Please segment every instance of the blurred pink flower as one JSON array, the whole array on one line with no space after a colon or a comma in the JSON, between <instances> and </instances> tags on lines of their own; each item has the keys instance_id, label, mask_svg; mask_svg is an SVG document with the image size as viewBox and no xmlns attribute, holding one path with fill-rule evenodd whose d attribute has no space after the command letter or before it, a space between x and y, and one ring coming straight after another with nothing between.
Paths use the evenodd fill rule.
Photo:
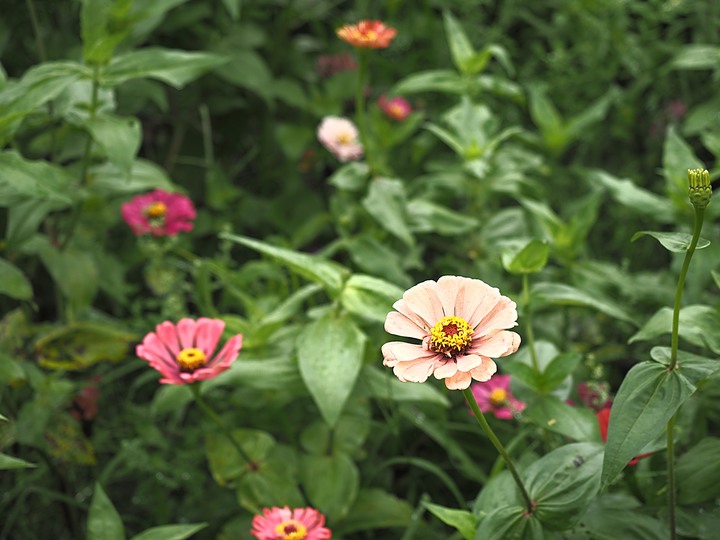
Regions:
<instances>
[{"instance_id":1,"label":"blurred pink flower","mask_svg":"<svg viewBox=\"0 0 720 540\"><path fill-rule=\"evenodd\" d=\"M75 396L72 405L71 415L77 420L84 420L89 421L94 419L98 412L98 403L100 394L99 383L101 379L101 375L96 375L89 380L87 384L80 389Z\"/></svg>"},{"instance_id":2,"label":"blurred pink flower","mask_svg":"<svg viewBox=\"0 0 720 540\"><path fill-rule=\"evenodd\" d=\"M683 119L687 112L687 107L684 101L680 100L673 100L668 103L666 107L667 113L670 119L677 122Z\"/></svg>"},{"instance_id":3,"label":"blurred pink flower","mask_svg":"<svg viewBox=\"0 0 720 540\"><path fill-rule=\"evenodd\" d=\"M526 404L516 399L510 392L509 388L511 376L507 375L496 375L490 381L474 383L471 386L471 390L477 402L481 412L486 413L491 411L498 419L512 419L514 415L524 411Z\"/></svg>"},{"instance_id":4,"label":"blurred pink flower","mask_svg":"<svg viewBox=\"0 0 720 540\"><path fill-rule=\"evenodd\" d=\"M367 20L362 20L355 24L347 24L336 30L336 35L343 40L356 47L365 48L386 48L397 34L397 30L391 27L387 27L383 22L375 20Z\"/></svg>"},{"instance_id":5,"label":"blurred pink flower","mask_svg":"<svg viewBox=\"0 0 720 540\"><path fill-rule=\"evenodd\" d=\"M406 119L412 111L412 108L407 100L401 97L395 97L388 100L385 95L381 95L377 103L380 108L385 114L385 115L394 120L401 121Z\"/></svg>"},{"instance_id":6,"label":"blurred pink flower","mask_svg":"<svg viewBox=\"0 0 720 540\"><path fill-rule=\"evenodd\" d=\"M363 154L363 147L358 141L359 134L355 125L349 120L345 118L333 116L328 116L323 119L317 131L317 137L322 144L342 162L360 159Z\"/></svg>"},{"instance_id":7,"label":"blurred pink flower","mask_svg":"<svg viewBox=\"0 0 720 540\"><path fill-rule=\"evenodd\" d=\"M313 508L299 508L291 510L287 506L283 508L276 507L263 509L263 515L257 515L253 518L251 534L259 540L324 540L331 539L332 535L331 530L325 527L325 516Z\"/></svg>"},{"instance_id":8,"label":"blurred pink flower","mask_svg":"<svg viewBox=\"0 0 720 540\"><path fill-rule=\"evenodd\" d=\"M521 339L517 333L505 330L517 325L516 304L496 289L479 280L455 276L443 276L437 282L429 280L412 287L392 306L397 310L388 314L384 329L391 334L422 340L421 344L390 342L383 345L384 366L392 367L395 375L403 382L423 382L432 374L438 379L444 379L448 389L467 389L473 379L483 382L491 379L498 368L492 358L504 357L517 351Z\"/></svg>"},{"instance_id":9,"label":"blurred pink flower","mask_svg":"<svg viewBox=\"0 0 720 540\"><path fill-rule=\"evenodd\" d=\"M337 54L328 54L319 56L316 63L316 71L319 77L329 77L343 71L351 71L357 69L357 63L351 54L345 52Z\"/></svg>"},{"instance_id":10,"label":"blurred pink flower","mask_svg":"<svg viewBox=\"0 0 720 540\"><path fill-rule=\"evenodd\" d=\"M137 356L145 360L165 377L158 382L165 384L187 384L213 378L228 369L233 361L237 359L242 345L242 335L236 335L229 340L218 354L213 357L225 325L223 321L218 319L200 318L196 321L185 317L176 324L166 321L156 326L156 330L147 334L136 350Z\"/></svg>"},{"instance_id":11,"label":"blurred pink flower","mask_svg":"<svg viewBox=\"0 0 720 540\"><path fill-rule=\"evenodd\" d=\"M194 205L189 198L181 194L168 192L161 189L157 189L153 192L137 196L121 206L122 217L136 235L150 233L156 236L174 236L182 231L186 232L192 230L196 212Z\"/></svg>"},{"instance_id":12,"label":"blurred pink flower","mask_svg":"<svg viewBox=\"0 0 720 540\"><path fill-rule=\"evenodd\" d=\"M612 405L612 399L610 399L610 388L608 383L597 381L587 381L579 384L577 390L579 398L582 404L597 411Z\"/></svg>"}]
</instances>

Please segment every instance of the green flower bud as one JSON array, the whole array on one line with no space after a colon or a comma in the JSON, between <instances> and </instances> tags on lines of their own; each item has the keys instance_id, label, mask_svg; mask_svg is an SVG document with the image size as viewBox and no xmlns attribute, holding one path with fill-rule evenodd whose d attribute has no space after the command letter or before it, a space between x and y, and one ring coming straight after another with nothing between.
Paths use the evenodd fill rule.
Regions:
<instances>
[{"instance_id":1,"label":"green flower bud","mask_svg":"<svg viewBox=\"0 0 720 540\"><path fill-rule=\"evenodd\" d=\"M710 179L709 172L704 169L688 169L689 189L689 199L693 206L698 209L703 209L709 204L712 193L712 189L710 185Z\"/></svg>"}]
</instances>

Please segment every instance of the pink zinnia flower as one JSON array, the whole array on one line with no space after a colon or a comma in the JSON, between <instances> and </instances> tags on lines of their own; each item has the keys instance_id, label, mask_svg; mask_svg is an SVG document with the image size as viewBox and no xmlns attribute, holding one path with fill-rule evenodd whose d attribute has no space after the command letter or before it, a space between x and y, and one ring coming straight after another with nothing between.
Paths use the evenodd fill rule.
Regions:
<instances>
[{"instance_id":1,"label":"pink zinnia flower","mask_svg":"<svg viewBox=\"0 0 720 540\"><path fill-rule=\"evenodd\" d=\"M356 47L367 48L387 48L397 32L396 29L386 26L383 22L375 20L362 20L355 24L348 24L343 26L336 31L337 36L343 40Z\"/></svg>"},{"instance_id":2,"label":"pink zinnia flower","mask_svg":"<svg viewBox=\"0 0 720 540\"><path fill-rule=\"evenodd\" d=\"M200 318L196 321L185 317L176 324L166 321L156 326L156 330L147 334L136 350L137 356L145 360L165 377L158 382L165 384L186 384L213 378L228 369L233 361L238 357L242 342L242 335L236 335L229 340L218 354L213 357L225 325L222 320L205 318Z\"/></svg>"},{"instance_id":3,"label":"pink zinnia flower","mask_svg":"<svg viewBox=\"0 0 720 540\"><path fill-rule=\"evenodd\" d=\"M349 120L345 118L332 116L328 116L323 119L317 131L317 137L322 144L342 162L360 159L363 154L363 147L358 141L359 134L355 125Z\"/></svg>"},{"instance_id":4,"label":"pink zinnia flower","mask_svg":"<svg viewBox=\"0 0 720 540\"><path fill-rule=\"evenodd\" d=\"M512 419L514 415L520 413L525 408L526 404L516 399L509 391L510 379L510 375L497 375L490 380L486 382L475 383L471 385L471 390L482 413L492 412L498 419Z\"/></svg>"},{"instance_id":5,"label":"pink zinnia flower","mask_svg":"<svg viewBox=\"0 0 720 540\"><path fill-rule=\"evenodd\" d=\"M263 515L257 515L253 518L251 534L259 540L322 540L331 539L332 535L331 530L325 527L325 516L314 509L309 507L290 510L287 506L283 508L276 507L263 509Z\"/></svg>"},{"instance_id":6,"label":"pink zinnia flower","mask_svg":"<svg viewBox=\"0 0 720 540\"><path fill-rule=\"evenodd\" d=\"M150 233L156 236L174 236L183 231L192 231L193 225L192 221L196 218L196 211L191 199L181 194L168 192L161 189L157 189L153 192L137 196L121 206L121 210L123 218L136 235Z\"/></svg>"},{"instance_id":7,"label":"pink zinnia flower","mask_svg":"<svg viewBox=\"0 0 720 540\"><path fill-rule=\"evenodd\" d=\"M517 326L516 304L496 289L479 280L455 276L443 276L437 282L429 280L412 287L392 306L397 310L388 314L384 329L392 334L421 340L421 344L390 342L382 346L384 365L393 368L394 373L402 382L423 382L432 374L438 379L444 379L448 389L467 389L473 379L483 382L491 379L498 368L492 358L504 357L517 351L521 336L506 329Z\"/></svg>"},{"instance_id":8,"label":"pink zinnia flower","mask_svg":"<svg viewBox=\"0 0 720 540\"><path fill-rule=\"evenodd\" d=\"M401 121L406 119L412 111L412 109L408 101L401 97L395 97L388 100L385 95L381 95L377 103L380 108L385 114L385 115L394 120Z\"/></svg>"}]
</instances>

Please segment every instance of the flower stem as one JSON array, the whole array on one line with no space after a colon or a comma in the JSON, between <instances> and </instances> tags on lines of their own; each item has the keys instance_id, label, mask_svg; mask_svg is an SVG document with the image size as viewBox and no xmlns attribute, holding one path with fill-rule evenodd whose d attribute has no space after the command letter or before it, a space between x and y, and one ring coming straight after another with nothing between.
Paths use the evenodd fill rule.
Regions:
<instances>
[{"instance_id":1,"label":"flower stem","mask_svg":"<svg viewBox=\"0 0 720 540\"><path fill-rule=\"evenodd\" d=\"M491 428L478 406L474 396L470 388L463 389L463 393L476 418L482 429L504 460L522 496L528 513L533 513L533 503L518 473L510 456Z\"/></svg>"},{"instance_id":2,"label":"flower stem","mask_svg":"<svg viewBox=\"0 0 720 540\"><path fill-rule=\"evenodd\" d=\"M198 384L193 383L189 385L194 399L203 412L219 427L221 431L248 465L254 464L254 461L234 438L221 418L207 403L202 397L200 393L200 389Z\"/></svg>"},{"instance_id":3,"label":"flower stem","mask_svg":"<svg viewBox=\"0 0 720 540\"><path fill-rule=\"evenodd\" d=\"M364 150L366 161L369 162L368 155L368 145L366 125L365 104L365 99L364 92L367 75L368 54L366 50L360 48L356 48L358 59L358 66L356 83L355 104L355 109L356 121L358 128L361 142Z\"/></svg>"},{"instance_id":4,"label":"flower stem","mask_svg":"<svg viewBox=\"0 0 720 540\"><path fill-rule=\"evenodd\" d=\"M539 363L536 350L532 322L531 310L529 305L530 299L528 273L523 273L522 277L523 285L523 303L524 311L523 315L526 322L525 326L526 328L527 339L531 357L533 367L536 372L540 373Z\"/></svg>"},{"instance_id":5,"label":"flower stem","mask_svg":"<svg viewBox=\"0 0 720 540\"><path fill-rule=\"evenodd\" d=\"M674 444L674 427L677 413L672 416L667 425L667 461L668 483L668 512L670 532L670 540L677 540L675 508L676 502L675 472L674 463L675 459Z\"/></svg>"}]
</instances>

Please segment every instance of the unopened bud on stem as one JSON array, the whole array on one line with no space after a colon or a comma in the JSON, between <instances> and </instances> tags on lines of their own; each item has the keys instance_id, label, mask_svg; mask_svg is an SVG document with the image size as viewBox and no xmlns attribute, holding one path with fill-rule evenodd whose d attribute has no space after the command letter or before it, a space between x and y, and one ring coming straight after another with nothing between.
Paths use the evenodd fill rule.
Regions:
<instances>
[{"instance_id":1,"label":"unopened bud on stem","mask_svg":"<svg viewBox=\"0 0 720 540\"><path fill-rule=\"evenodd\" d=\"M712 193L712 189L710 183L710 179L709 172L704 169L688 169L689 189L689 199L693 206L698 209L703 209L709 204Z\"/></svg>"}]
</instances>

